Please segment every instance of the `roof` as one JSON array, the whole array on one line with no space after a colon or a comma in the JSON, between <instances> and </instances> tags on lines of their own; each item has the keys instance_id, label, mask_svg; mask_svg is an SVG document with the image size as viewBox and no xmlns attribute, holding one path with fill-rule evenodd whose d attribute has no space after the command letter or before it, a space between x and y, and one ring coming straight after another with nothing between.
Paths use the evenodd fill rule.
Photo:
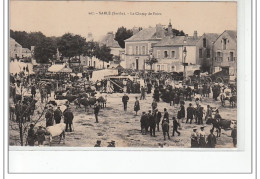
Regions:
<instances>
[{"instance_id":1,"label":"roof","mask_svg":"<svg viewBox=\"0 0 260 179\"><path fill-rule=\"evenodd\" d=\"M218 38L222 36L225 32L236 42L237 42L237 31L233 30L225 30L221 35L220 34Z\"/></svg>"},{"instance_id":2,"label":"roof","mask_svg":"<svg viewBox=\"0 0 260 179\"><path fill-rule=\"evenodd\" d=\"M138 32L134 35L128 39L125 40L125 42L134 41L140 41L153 40L157 40L162 38L159 38L155 35L157 35L156 32L156 27L150 27L148 28L142 29L142 30ZM161 29L163 34L167 33L166 32L163 28Z\"/></svg>"},{"instance_id":3,"label":"roof","mask_svg":"<svg viewBox=\"0 0 260 179\"><path fill-rule=\"evenodd\" d=\"M27 48L22 48L22 53L31 53L31 51Z\"/></svg>"},{"instance_id":4,"label":"roof","mask_svg":"<svg viewBox=\"0 0 260 179\"><path fill-rule=\"evenodd\" d=\"M113 32L108 32L100 41L101 44L105 44L107 46L111 48L121 48L116 40L114 40L114 36Z\"/></svg>"},{"instance_id":5,"label":"roof","mask_svg":"<svg viewBox=\"0 0 260 179\"><path fill-rule=\"evenodd\" d=\"M11 41L16 44L17 44L17 46L23 47L17 42L16 41L16 40L10 37L10 41Z\"/></svg>"},{"instance_id":6,"label":"roof","mask_svg":"<svg viewBox=\"0 0 260 179\"><path fill-rule=\"evenodd\" d=\"M154 47L158 47L171 46L183 46L181 45L190 46L195 46L198 41L200 37L196 38L196 39L192 36L175 36L173 37L167 36L160 41L154 45ZM186 40L186 44L185 42Z\"/></svg>"},{"instance_id":7,"label":"roof","mask_svg":"<svg viewBox=\"0 0 260 179\"><path fill-rule=\"evenodd\" d=\"M73 71L68 67L67 68L65 64L56 64L51 66L48 68L48 71L53 72L68 72L68 73Z\"/></svg>"},{"instance_id":8,"label":"roof","mask_svg":"<svg viewBox=\"0 0 260 179\"><path fill-rule=\"evenodd\" d=\"M211 42L215 42L220 35L221 34L213 33L205 33L203 34L206 38L207 39Z\"/></svg>"},{"instance_id":9,"label":"roof","mask_svg":"<svg viewBox=\"0 0 260 179\"><path fill-rule=\"evenodd\" d=\"M233 30L227 30L224 32L227 32L232 39L236 41L237 41L237 31Z\"/></svg>"}]
</instances>

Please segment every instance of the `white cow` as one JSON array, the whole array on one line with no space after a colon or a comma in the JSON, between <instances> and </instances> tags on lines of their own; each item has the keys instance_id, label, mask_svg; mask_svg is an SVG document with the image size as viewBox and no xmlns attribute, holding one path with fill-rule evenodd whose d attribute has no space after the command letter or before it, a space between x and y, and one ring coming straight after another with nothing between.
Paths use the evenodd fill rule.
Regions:
<instances>
[{"instance_id":1,"label":"white cow","mask_svg":"<svg viewBox=\"0 0 260 179\"><path fill-rule=\"evenodd\" d=\"M49 145L51 146L52 138L55 137L60 136L60 138L59 143L60 143L62 138L63 138L63 142L65 145L65 130L66 126L65 123L58 123L60 124L55 124L57 125L47 127L46 130L50 135L49 141Z\"/></svg>"}]
</instances>

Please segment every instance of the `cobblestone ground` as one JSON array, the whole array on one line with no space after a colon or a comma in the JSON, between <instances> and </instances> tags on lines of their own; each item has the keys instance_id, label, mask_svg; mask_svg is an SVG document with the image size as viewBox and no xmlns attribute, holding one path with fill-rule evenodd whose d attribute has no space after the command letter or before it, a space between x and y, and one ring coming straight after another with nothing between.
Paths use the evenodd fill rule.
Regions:
<instances>
[{"instance_id":1,"label":"cobblestone ground","mask_svg":"<svg viewBox=\"0 0 260 179\"><path fill-rule=\"evenodd\" d=\"M102 141L101 146L105 148L112 139L116 142L116 147L137 147L148 148L146 147L158 148L160 143L164 144L164 148L170 147L173 148L190 148L190 136L193 127L197 127L199 131L200 125L181 123L181 135L173 137L169 140L164 141L161 127L158 133L156 129L156 137L150 137L150 135L142 135L140 129L140 118L143 111L147 112L151 108L152 98L152 94L147 95L145 100L140 100L140 106L141 108L136 117L133 109L135 98L135 96L139 96L139 94L130 94L128 95L130 99L128 103L128 108L126 113L123 109L122 99L123 93L114 93L112 94L102 94L107 96L108 101L106 109L101 109L99 115L99 123L95 123L95 118L93 112L93 108L88 108L86 112L83 107L77 109L73 104L71 107L75 117L74 116L73 125L74 131L66 134L65 144L58 144L57 140L53 140L53 146L80 147L93 147L98 139ZM206 109L206 105L210 105L219 109L221 115L223 119L237 120L237 108L231 108L229 104L225 107L221 107L220 101L215 102L211 97L202 99L201 105ZM217 138L217 148L228 148L233 147L231 135L231 130L222 130L221 137ZM167 103L160 101L158 104L158 110L162 112L164 108L167 108L171 119L174 115L176 118L178 108L171 106ZM206 125L205 130L206 134L210 133L209 131L212 127L212 125ZM170 130L170 136L172 133L172 119L170 122L171 129ZM185 109L190 102L186 100L185 105ZM45 142L45 146L47 146L49 142ZM192 102L195 105L194 99ZM12 136L12 131L9 132Z\"/></svg>"}]
</instances>

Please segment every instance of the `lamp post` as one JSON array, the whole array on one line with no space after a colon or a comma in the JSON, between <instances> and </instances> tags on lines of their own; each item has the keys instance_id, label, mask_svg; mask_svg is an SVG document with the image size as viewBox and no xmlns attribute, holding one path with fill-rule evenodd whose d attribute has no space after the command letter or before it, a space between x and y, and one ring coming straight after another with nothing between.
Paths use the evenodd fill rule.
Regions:
<instances>
[{"instance_id":1,"label":"lamp post","mask_svg":"<svg viewBox=\"0 0 260 179\"><path fill-rule=\"evenodd\" d=\"M186 66L188 66L188 63L186 63L186 59L187 53L186 47L183 47L183 64L184 68L183 77L183 84L185 84L186 78Z\"/></svg>"}]
</instances>

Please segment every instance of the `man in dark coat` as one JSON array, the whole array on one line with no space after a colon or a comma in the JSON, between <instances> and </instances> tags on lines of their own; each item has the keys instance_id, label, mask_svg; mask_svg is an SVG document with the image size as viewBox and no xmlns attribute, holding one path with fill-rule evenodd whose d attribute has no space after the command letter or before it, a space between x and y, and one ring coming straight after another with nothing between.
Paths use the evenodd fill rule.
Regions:
<instances>
[{"instance_id":1,"label":"man in dark coat","mask_svg":"<svg viewBox=\"0 0 260 179\"><path fill-rule=\"evenodd\" d=\"M158 101L159 103L160 91L159 93L159 89L157 86L154 91L154 92L153 96L157 103Z\"/></svg>"},{"instance_id":2,"label":"man in dark coat","mask_svg":"<svg viewBox=\"0 0 260 179\"><path fill-rule=\"evenodd\" d=\"M210 133L207 138L207 147L210 148L215 148L216 142L216 137L213 133L213 128L212 130L211 128Z\"/></svg>"},{"instance_id":3,"label":"man in dark coat","mask_svg":"<svg viewBox=\"0 0 260 179\"><path fill-rule=\"evenodd\" d=\"M59 124L61 120L62 114L62 110L61 112L60 107L56 107L58 108L54 111L54 119L56 124Z\"/></svg>"},{"instance_id":4,"label":"man in dark coat","mask_svg":"<svg viewBox=\"0 0 260 179\"><path fill-rule=\"evenodd\" d=\"M180 131L179 133L178 128L180 125L176 119L177 118L173 117L173 131L172 136L174 136L175 132L179 135L177 136L180 136Z\"/></svg>"},{"instance_id":5,"label":"man in dark coat","mask_svg":"<svg viewBox=\"0 0 260 179\"><path fill-rule=\"evenodd\" d=\"M198 122L197 120L198 124L203 124L203 106L202 108L199 104L196 110L196 115Z\"/></svg>"},{"instance_id":6,"label":"man in dark coat","mask_svg":"<svg viewBox=\"0 0 260 179\"><path fill-rule=\"evenodd\" d=\"M74 117L74 116L69 107L68 107L66 111L65 111L63 115L64 117L64 123L66 124L66 128L65 131L67 132L72 132L72 127L71 127ZM69 131L68 130L69 127Z\"/></svg>"},{"instance_id":7,"label":"man in dark coat","mask_svg":"<svg viewBox=\"0 0 260 179\"><path fill-rule=\"evenodd\" d=\"M192 123L194 112L194 108L192 106L192 102L191 104L190 102L189 107L187 107L187 118L186 122L187 124L189 119L190 121L190 125Z\"/></svg>"},{"instance_id":8,"label":"man in dark coat","mask_svg":"<svg viewBox=\"0 0 260 179\"><path fill-rule=\"evenodd\" d=\"M168 113L166 108L164 108L164 114L163 119L167 119L168 121L169 124L169 113Z\"/></svg>"},{"instance_id":9,"label":"man in dark coat","mask_svg":"<svg viewBox=\"0 0 260 179\"><path fill-rule=\"evenodd\" d=\"M124 111L127 111L127 105L129 98L125 93L124 96L122 98L123 105L124 107Z\"/></svg>"},{"instance_id":10,"label":"man in dark coat","mask_svg":"<svg viewBox=\"0 0 260 179\"><path fill-rule=\"evenodd\" d=\"M36 88L34 84L33 86L32 84L31 89L32 98L34 98L36 94Z\"/></svg>"},{"instance_id":11,"label":"man in dark coat","mask_svg":"<svg viewBox=\"0 0 260 179\"><path fill-rule=\"evenodd\" d=\"M140 120L141 126L141 133L144 135L146 135L146 131L147 133L146 129L146 125L147 119L146 120L147 116L145 113L146 112L143 112Z\"/></svg>"},{"instance_id":12,"label":"man in dark coat","mask_svg":"<svg viewBox=\"0 0 260 179\"><path fill-rule=\"evenodd\" d=\"M152 111L153 111L157 108L157 104L156 100L153 100L151 107L152 105Z\"/></svg>"},{"instance_id":13,"label":"man in dark coat","mask_svg":"<svg viewBox=\"0 0 260 179\"><path fill-rule=\"evenodd\" d=\"M236 147L237 143L237 127L236 124L232 130L231 135L231 136L233 140L233 146Z\"/></svg>"},{"instance_id":14,"label":"man in dark coat","mask_svg":"<svg viewBox=\"0 0 260 179\"><path fill-rule=\"evenodd\" d=\"M97 124L98 122L98 117L99 109L100 111L99 105L95 104L94 107L94 113L96 121Z\"/></svg>"},{"instance_id":15,"label":"man in dark coat","mask_svg":"<svg viewBox=\"0 0 260 179\"><path fill-rule=\"evenodd\" d=\"M53 118L53 112L52 107L49 107L49 108L45 115L46 121L46 128L49 126L53 126L53 121L54 123Z\"/></svg>"},{"instance_id":16,"label":"man in dark coat","mask_svg":"<svg viewBox=\"0 0 260 179\"><path fill-rule=\"evenodd\" d=\"M156 119L157 131L161 131L159 130L159 126L161 119L162 115L161 112L156 110Z\"/></svg>"},{"instance_id":17,"label":"man in dark coat","mask_svg":"<svg viewBox=\"0 0 260 179\"><path fill-rule=\"evenodd\" d=\"M152 85L149 81L147 84L147 94L150 94L151 93Z\"/></svg>"},{"instance_id":18,"label":"man in dark coat","mask_svg":"<svg viewBox=\"0 0 260 179\"><path fill-rule=\"evenodd\" d=\"M151 116L150 114L149 122L150 120L149 124L150 122L150 136L151 136L155 137L155 133L156 123L156 113L155 110Z\"/></svg>"},{"instance_id":19,"label":"man in dark coat","mask_svg":"<svg viewBox=\"0 0 260 179\"><path fill-rule=\"evenodd\" d=\"M27 141L29 146L34 146L36 135L35 136L34 125L32 124L30 124L30 129L28 131Z\"/></svg>"}]
</instances>

